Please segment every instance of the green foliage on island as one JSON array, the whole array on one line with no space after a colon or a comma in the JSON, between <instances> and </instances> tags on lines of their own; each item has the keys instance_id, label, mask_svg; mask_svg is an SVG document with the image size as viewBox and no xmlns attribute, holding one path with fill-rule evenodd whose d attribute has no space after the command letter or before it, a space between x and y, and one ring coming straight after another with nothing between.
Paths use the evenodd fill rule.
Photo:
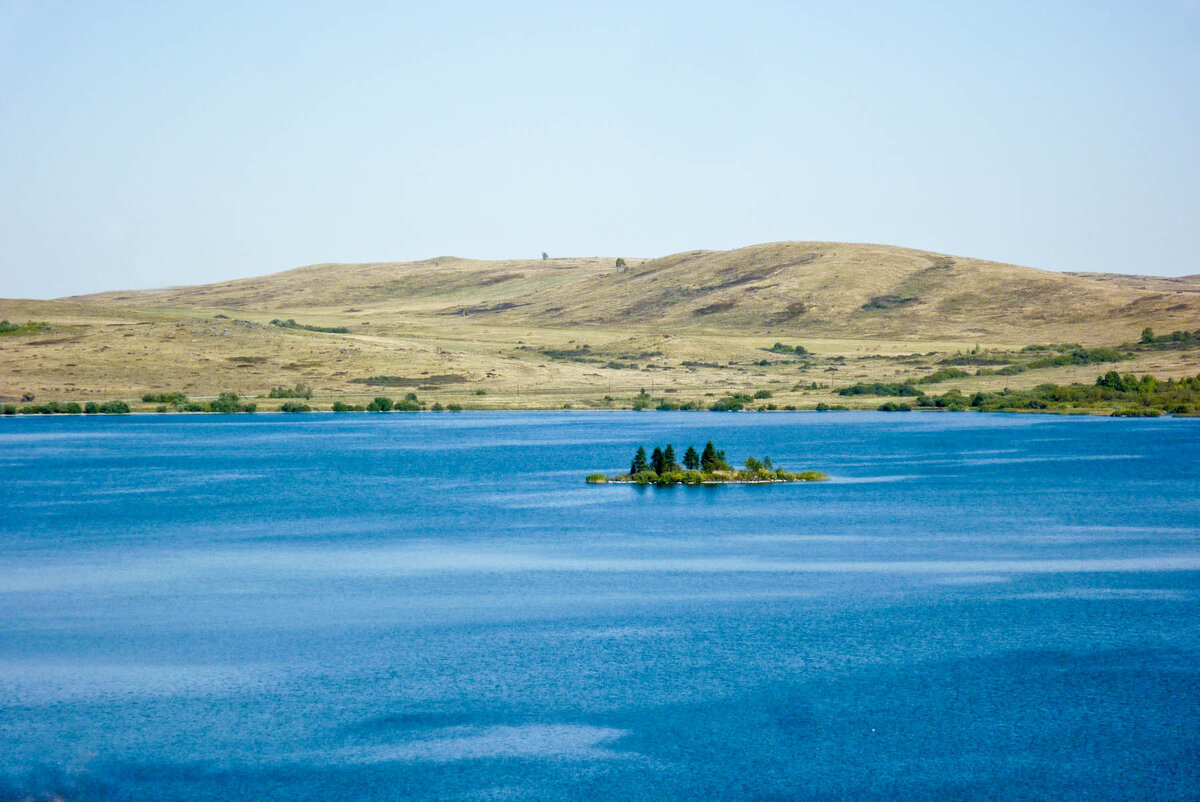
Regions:
<instances>
[{"instance_id":1,"label":"green foliage on island","mask_svg":"<svg viewBox=\"0 0 1200 802\"><path fill-rule=\"evenodd\" d=\"M287 399L311 399L313 395L313 391L310 386L302 382L298 382L292 387L287 387L283 385L272 387L268 395L269 398Z\"/></svg>"},{"instance_id":2,"label":"green foliage on island","mask_svg":"<svg viewBox=\"0 0 1200 802\"><path fill-rule=\"evenodd\" d=\"M676 453L672 444L655 448L648 457L644 446L639 446L632 459L628 473L609 477L602 474L589 474L585 482L592 484L617 483L664 486L680 484L742 484L825 480L827 476L816 471L791 472L773 464L771 457L757 458L751 455L745 460L743 469L734 469L729 465L724 450L718 450L710 440L701 452L697 452L694 446L689 446L684 454L682 465L676 461Z\"/></svg>"},{"instance_id":3,"label":"green foliage on island","mask_svg":"<svg viewBox=\"0 0 1200 802\"><path fill-rule=\"evenodd\" d=\"M272 319L271 325L282 328L289 329L295 329L321 333L347 334L351 331L346 327L325 327L298 323L292 319L283 320L277 319Z\"/></svg>"},{"instance_id":4,"label":"green foliage on island","mask_svg":"<svg viewBox=\"0 0 1200 802\"><path fill-rule=\"evenodd\" d=\"M10 323L6 318L5 320L0 321L0 335L8 335L15 336L44 333L55 331L54 326L49 323L44 321L28 321L23 324Z\"/></svg>"}]
</instances>

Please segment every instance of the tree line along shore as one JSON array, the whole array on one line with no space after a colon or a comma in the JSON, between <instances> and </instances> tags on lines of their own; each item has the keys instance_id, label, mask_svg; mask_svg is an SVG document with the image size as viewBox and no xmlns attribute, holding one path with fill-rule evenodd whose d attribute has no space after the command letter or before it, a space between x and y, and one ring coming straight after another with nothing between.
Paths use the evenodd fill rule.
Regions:
<instances>
[{"instance_id":1,"label":"tree line along shore","mask_svg":"<svg viewBox=\"0 0 1200 802\"><path fill-rule=\"evenodd\" d=\"M1091 383L1054 384L1046 383L1030 388L965 393L956 388L934 395L911 383L855 384L837 391L844 397L876 396L888 399L872 408L887 412L905 412L917 410L1050 413L1109 415L1121 417L1200 416L1200 375L1163 379L1150 375L1121 374L1110 369ZM192 399L182 392L144 393L140 404L123 399L98 401L58 400L42 401L28 395L19 402L0 403L0 415L121 414L132 412L182 413L317 412L461 412L472 408L471 404L427 402L410 392L398 399L380 395L367 402L350 403L339 399L323 407L313 400L313 390L302 383L292 387L279 386L251 401L229 391L207 400ZM654 399L644 390L624 408L636 411L803 411L792 405L781 409L769 402L770 392L733 393L710 404ZM806 409L819 412L847 411L853 407L822 402Z\"/></svg>"},{"instance_id":2,"label":"tree line along shore","mask_svg":"<svg viewBox=\"0 0 1200 802\"><path fill-rule=\"evenodd\" d=\"M770 411L872 409L888 412L924 410L1085 414L1143 417L1200 415L1200 375L1166 379L1108 369L1091 382L1064 384L1044 383L1029 387L969 390L955 387L939 394L932 390L938 384L984 377L1029 375L1033 371L1067 366L1104 365L1155 353L1200 349L1200 329L1159 335L1146 327L1139 341L1110 346L1084 347L1075 343L1030 345L1017 350L997 350L978 347L941 356L933 373L891 381L860 381L835 388L816 382L796 385L793 390L827 389L832 398L807 407L778 403L770 389L725 390L725 394L705 393L710 399L672 397L673 387L656 396L644 390L627 398L579 399L582 408L672 411ZM399 399L381 395L368 400L357 394L326 394L323 402L314 401L314 389L304 382L271 387L268 392L249 399L229 391L198 400L178 391L152 391L136 399L89 400L67 399L40 400L29 394L0 400L0 415L123 414L130 412L186 413L285 412L457 412L474 408L506 408L505 402L487 403L488 391L478 386L456 393L457 400L425 402L411 391ZM56 330L50 323L35 321L18 324L0 320L0 337L41 336ZM802 345L779 342L760 350L807 364L815 357ZM325 328L275 319L273 326L326 332ZM354 382L392 385L399 377L376 376ZM592 360L575 352L589 350L586 345L569 352L553 352L553 356ZM541 408L572 408L558 403Z\"/></svg>"}]
</instances>

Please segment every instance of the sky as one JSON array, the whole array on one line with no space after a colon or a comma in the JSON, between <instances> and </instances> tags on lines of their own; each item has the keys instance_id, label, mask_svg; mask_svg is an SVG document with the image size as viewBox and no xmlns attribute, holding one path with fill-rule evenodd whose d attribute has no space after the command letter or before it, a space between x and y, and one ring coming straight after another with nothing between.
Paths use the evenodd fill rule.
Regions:
<instances>
[{"instance_id":1,"label":"sky","mask_svg":"<svg viewBox=\"0 0 1200 802\"><path fill-rule=\"evenodd\" d=\"M753 2L441 2L76 2L0 0L0 297L46 298L104 290L212 282L326 262L414 260L446 255L480 258L563 256L652 257L692 249L727 249L784 239L886 243L1043 268L1174 275L1200 273L1200 2Z\"/></svg>"}]
</instances>

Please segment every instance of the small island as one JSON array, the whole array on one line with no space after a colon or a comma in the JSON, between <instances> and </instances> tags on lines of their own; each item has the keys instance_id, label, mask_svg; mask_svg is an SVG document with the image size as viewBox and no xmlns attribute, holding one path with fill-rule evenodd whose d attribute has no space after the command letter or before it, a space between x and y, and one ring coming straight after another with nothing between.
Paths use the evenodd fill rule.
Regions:
<instances>
[{"instance_id":1,"label":"small island","mask_svg":"<svg viewBox=\"0 0 1200 802\"><path fill-rule=\"evenodd\" d=\"M710 440L700 454L690 445L683 457L682 466L676 460L676 453L672 444L667 444L665 448L655 447L649 458L644 447L639 447L633 459L628 473L611 476L599 473L588 475L585 481L590 484L622 483L627 484L670 486L678 484L699 485L730 484L756 484L819 481L828 480L828 475L815 471L791 472L774 465L769 455L760 460L753 456L747 457L741 470L732 468L727 461L724 450L718 450Z\"/></svg>"}]
</instances>

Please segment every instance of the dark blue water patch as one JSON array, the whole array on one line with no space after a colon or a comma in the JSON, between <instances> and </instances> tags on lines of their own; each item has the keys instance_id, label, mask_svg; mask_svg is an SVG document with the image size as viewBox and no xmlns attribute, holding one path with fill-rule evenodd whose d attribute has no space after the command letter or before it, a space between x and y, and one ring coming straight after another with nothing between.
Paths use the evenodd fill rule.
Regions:
<instances>
[{"instance_id":1,"label":"dark blue water patch","mask_svg":"<svg viewBox=\"0 0 1200 802\"><path fill-rule=\"evenodd\" d=\"M67 799L661 798L1192 798L1196 787L1200 587L1200 467L1194 459L1200 422L975 415L600 413L468 413L452 416L186 416L0 420L0 519L0 799L57 793ZM788 468L825 470L834 480L821 484L660 489L582 484L586 472L624 470L637 445L701 446L711 438L736 458L767 454Z\"/></svg>"}]
</instances>

